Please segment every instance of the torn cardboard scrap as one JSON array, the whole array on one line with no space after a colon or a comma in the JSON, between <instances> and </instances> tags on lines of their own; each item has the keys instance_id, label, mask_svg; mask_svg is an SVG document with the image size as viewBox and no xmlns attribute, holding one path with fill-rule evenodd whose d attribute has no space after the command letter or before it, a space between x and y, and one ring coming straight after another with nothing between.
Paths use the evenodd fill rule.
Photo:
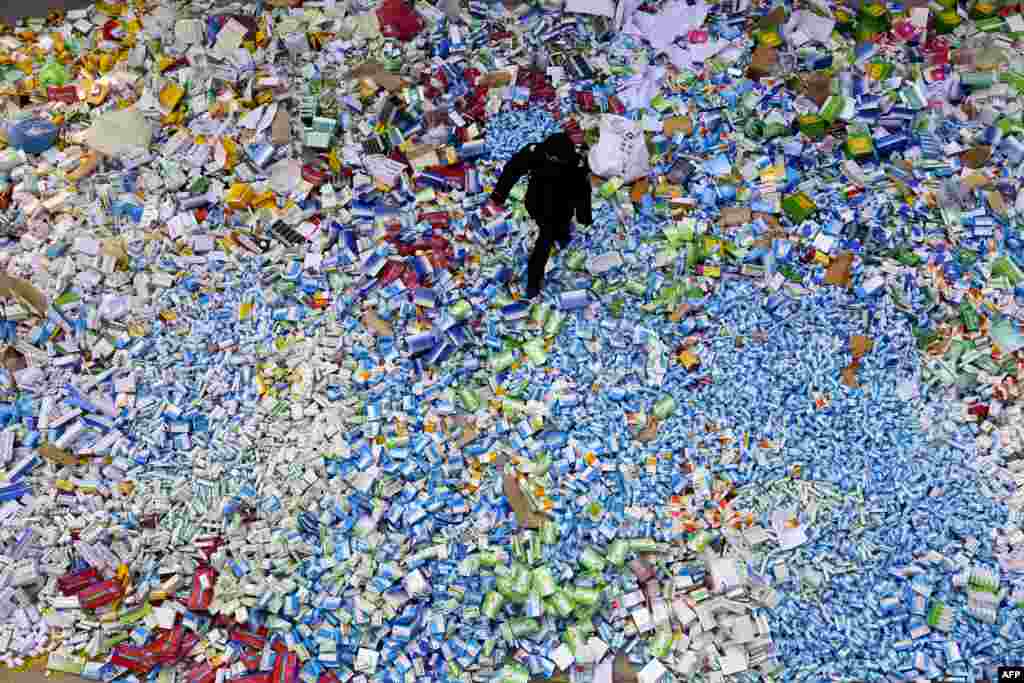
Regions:
<instances>
[{"instance_id":1,"label":"torn cardboard scrap","mask_svg":"<svg viewBox=\"0 0 1024 683\"><path fill-rule=\"evenodd\" d=\"M650 184L647 178L641 178L632 185L630 193L631 201L635 203L642 201L643 197L648 194L650 188Z\"/></svg>"},{"instance_id":2,"label":"torn cardboard scrap","mask_svg":"<svg viewBox=\"0 0 1024 683\"><path fill-rule=\"evenodd\" d=\"M965 188L971 191L991 186L993 180L986 175L981 173L973 173L963 178L962 177L961 182Z\"/></svg>"},{"instance_id":3,"label":"torn cardboard scrap","mask_svg":"<svg viewBox=\"0 0 1024 683\"><path fill-rule=\"evenodd\" d=\"M848 387L855 388L859 386L856 373L861 363L861 359L873 349L873 340L868 337L860 335L853 335L850 340L850 346L852 357L852 362L841 371L841 382Z\"/></svg>"},{"instance_id":4,"label":"torn cardboard scrap","mask_svg":"<svg viewBox=\"0 0 1024 683\"><path fill-rule=\"evenodd\" d=\"M512 83L514 76L514 70L500 70L487 73L480 77L479 83L482 87L493 88L497 88L504 87Z\"/></svg>"},{"instance_id":5,"label":"torn cardboard scrap","mask_svg":"<svg viewBox=\"0 0 1024 683\"><path fill-rule=\"evenodd\" d=\"M799 91L813 101L821 108L831 94L830 87L831 78L826 72L813 72L799 78Z\"/></svg>"},{"instance_id":6,"label":"torn cardboard scrap","mask_svg":"<svg viewBox=\"0 0 1024 683\"><path fill-rule=\"evenodd\" d=\"M833 258L826 271L825 278L827 284L849 288L852 283L852 268L854 256L851 252L844 252Z\"/></svg>"},{"instance_id":7,"label":"torn cardboard scrap","mask_svg":"<svg viewBox=\"0 0 1024 683\"><path fill-rule=\"evenodd\" d=\"M850 343L851 351L854 359L859 361L864 356L872 350L873 346L873 340L868 337L860 335L855 335L851 337Z\"/></svg>"},{"instance_id":8,"label":"torn cardboard scrap","mask_svg":"<svg viewBox=\"0 0 1024 683\"><path fill-rule=\"evenodd\" d=\"M393 330L392 326L389 322L382 319L373 311L369 311L364 314L362 321L365 327L379 337L384 336L389 337L393 336Z\"/></svg>"},{"instance_id":9,"label":"torn cardboard scrap","mask_svg":"<svg viewBox=\"0 0 1024 683\"><path fill-rule=\"evenodd\" d=\"M960 154L961 163L966 167L973 170L983 168L991 156L991 147L982 145L974 147L963 152Z\"/></svg>"},{"instance_id":10,"label":"torn cardboard scrap","mask_svg":"<svg viewBox=\"0 0 1024 683\"><path fill-rule=\"evenodd\" d=\"M36 287L24 279L0 273L0 299L12 299L24 305L41 317L46 317L48 305L46 298Z\"/></svg>"},{"instance_id":11,"label":"torn cardboard scrap","mask_svg":"<svg viewBox=\"0 0 1024 683\"><path fill-rule=\"evenodd\" d=\"M101 240L101 253L105 255L113 257L117 263L127 263L129 258L122 238L110 238Z\"/></svg>"},{"instance_id":12,"label":"torn cardboard scrap","mask_svg":"<svg viewBox=\"0 0 1024 683\"><path fill-rule=\"evenodd\" d=\"M659 421L654 415L648 416L646 425L643 429L639 431L636 437L641 443L648 443L654 440L657 436Z\"/></svg>"},{"instance_id":13,"label":"torn cardboard scrap","mask_svg":"<svg viewBox=\"0 0 1024 683\"><path fill-rule=\"evenodd\" d=\"M464 448L474 441L478 437L480 433L475 424L476 423L468 422L462 426L462 432L457 441L457 444L460 449Z\"/></svg>"},{"instance_id":14,"label":"torn cardboard scrap","mask_svg":"<svg viewBox=\"0 0 1024 683\"><path fill-rule=\"evenodd\" d=\"M283 145L288 143L291 138L291 124L288 111L283 107L279 107L271 124L271 132L270 136L272 144L277 145Z\"/></svg>"},{"instance_id":15,"label":"torn cardboard scrap","mask_svg":"<svg viewBox=\"0 0 1024 683\"><path fill-rule=\"evenodd\" d=\"M12 346L8 346L0 356L0 361L8 373L8 389L16 389L15 373L27 367L27 362L24 355Z\"/></svg>"},{"instance_id":16,"label":"torn cardboard scrap","mask_svg":"<svg viewBox=\"0 0 1024 683\"><path fill-rule=\"evenodd\" d=\"M505 473L503 477L503 491L506 498L515 515L519 527L529 529L539 529L548 518L541 513L534 511L520 487L518 479L514 474Z\"/></svg>"},{"instance_id":17,"label":"torn cardboard scrap","mask_svg":"<svg viewBox=\"0 0 1024 683\"><path fill-rule=\"evenodd\" d=\"M674 116L668 118L663 121L663 131L665 135L671 137L677 134L681 134L688 137L692 132L693 128L691 119L686 116Z\"/></svg>"},{"instance_id":18,"label":"torn cardboard scrap","mask_svg":"<svg viewBox=\"0 0 1024 683\"><path fill-rule=\"evenodd\" d=\"M49 443L43 443L38 447L38 451L41 456L47 460L63 465L73 465L79 463L79 458L65 450L57 447Z\"/></svg>"},{"instance_id":19,"label":"torn cardboard scrap","mask_svg":"<svg viewBox=\"0 0 1024 683\"><path fill-rule=\"evenodd\" d=\"M767 46L759 46L752 54L750 63L748 69L747 76L752 79L759 79L770 75L778 63L778 54L775 48Z\"/></svg>"},{"instance_id":20,"label":"torn cardboard scrap","mask_svg":"<svg viewBox=\"0 0 1024 683\"><path fill-rule=\"evenodd\" d=\"M752 213L749 207L723 207L721 210L721 225L724 227L743 225L752 221Z\"/></svg>"},{"instance_id":21,"label":"torn cardboard scrap","mask_svg":"<svg viewBox=\"0 0 1024 683\"><path fill-rule=\"evenodd\" d=\"M360 80L368 80L381 87L391 92L398 92L407 86L406 81L399 76L391 73L380 63L372 61L368 61L361 64L348 73L350 78Z\"/></svg>"},{"instance_id":22,"label":"torn cardboard scrap","mask_svg":"<svg viewBox=\"0 0 1024 683\"><path fill-rule=\"evenodd\" d=\"M674 311L669 315L669 319L673 322L679 322L686 316L695 311L696 308L687 303L683 303L678 305Z\"/></svg>"}]
</instances>

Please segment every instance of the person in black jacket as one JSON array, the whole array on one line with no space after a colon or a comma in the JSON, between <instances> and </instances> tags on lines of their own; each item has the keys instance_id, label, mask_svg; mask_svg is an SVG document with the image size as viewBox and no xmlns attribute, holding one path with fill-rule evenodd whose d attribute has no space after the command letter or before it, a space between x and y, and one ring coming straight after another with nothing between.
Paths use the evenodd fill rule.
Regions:
<instances>
[{"instance_id":1,"label":"person in black jacket","mask_svg":"<svg viewBox=\"0 0 1024 683\"><path fill-rule=\"evenodd\" d=\"M552 245L557 241L565 249L571 240L570 224L574 215L579 223L589 226L592 222L590 171L585 157L578 152L570 137L564 133L558 133L550 136L541 143L529 145L518 152L508 161L490 198L493 203L499 206L503 205L514 185L524 175L530 175L525 204L529 215L539 226L539 233L529 260L527 297L533 299L539 295Z\"/></svg>"}]
</instances>

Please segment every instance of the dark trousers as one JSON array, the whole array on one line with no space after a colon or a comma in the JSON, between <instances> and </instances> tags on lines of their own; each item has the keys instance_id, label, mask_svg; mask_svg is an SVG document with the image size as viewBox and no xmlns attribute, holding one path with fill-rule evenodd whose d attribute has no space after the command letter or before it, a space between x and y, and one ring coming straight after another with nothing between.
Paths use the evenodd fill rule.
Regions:
<instances>
[{"instance_id":1,"label":"dark trousers","mask_svg":"<svg viewBox=\"0 0 1024 683\"><path fill-rule=\"evenodd\" d=\"M568 222L563 225L554 225L537 221L539 233L529 260L528 271L528 289L539 291L542 286L545 270L553 244L557 241L564 249L569 243L571 238L570 231L570 226Z\"/></svg>"}]
</instances>

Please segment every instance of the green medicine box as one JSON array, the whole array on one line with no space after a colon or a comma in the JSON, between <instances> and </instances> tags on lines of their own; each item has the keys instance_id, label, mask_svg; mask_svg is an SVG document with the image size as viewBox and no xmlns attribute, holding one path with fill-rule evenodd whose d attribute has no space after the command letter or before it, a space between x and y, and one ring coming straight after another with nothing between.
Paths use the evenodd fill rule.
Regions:
<instances>
[{"instance_id":1,"label":"green medicine box","mask_svg":"<svg viewBox=\"0 0 1024 683\"><path fill-rule=\"evenodd\" d=\"M1003 32L1007 27L1005 20L999 16L994 16L992 17L987 17L982 19L976 20L976 27L980 32L988 33Z\"/></svg>"},{"instance_id":2,"label":"green medicine box","mask_svg":"<svg viewBox=\"0 0 1024 683\"><path fill-rule=\"evenodd\" d=\"M845 146L847 156L853 159L863 159L871 156L874 152L873 139L868 133L852 133L848 135Z\"/></svg>"},{"instance_id":3,"label":"green medicine box","mask_svg":"<svg viewBox=\"0 0 1024 683\"><path fill-rule=\"evenodd\" d=\"M977 21L996 17L999 10L999 5L991 0L977 0L971 7L969 11L969 16L972 20Z\"/></svg>"},{"instance_id":4,"label":"green medicine box","mask_svg":"<svg viewBox=\"0 0 1024 683\"><path fill-rule=\"evenodd\" d=\"M782 200L782 207L789 219L795 223L800 223L813 215L817 211L817 207L807 194L803 192L799 192L794 194L789 195Z\"/></svg>"},{"instance_id":5,"label":"green medicine box","mask_svg":"<svg viewBox=\"0 0 1024 683\"><path fill-rule=\"evenodd\" d=\"M879 2L875 2L864 5L858 14L859 28L863 31L869 31L873 35L887 31L890 27L890 14L885 4Z\"/></svg>"},{"instance_id":6,"label":"green medicine box","mask_svg":"<svg viewBox=\"0 0 1024 683\"><path fill-rule=\"evenodd\" d=\"M941 35L948 35L957 29L961 24L961 19L958 13L955 9L940 11L936 17L935 24L936 32Z\"/></svg>"},{"instance_id":7,"label":"green medicine box","mask_svg":"<svg viewBox=\"0 0 1024 683\"><path fill-rule=\"evenodd\" d=\"M754 32L753 36L758 45L761 46L774 48L780 46L782 43L782 39L777 29L772 28L770 29L759 29Z\"/></svg>"},{"instance_id":8,"label":"green medicine box","mask_svg":"<svg viewBox=\"0 0 1024 683\"><path fill-rule=\"evenodd\" d=\"M826 121L820 116L816 114L807 114L799 117L798 122L800 131L808 137L816 140L824 137L827 127Z\"/></svg>"},{"instance_id":9,"label":"green medicine box","mask_svg":"<svg viewBox=\"0 0 1024 683\"><path fill-rule=\"evenodd\" d=\"M868 64L865 70L867 76L871 79L877 81L882 81L890 77L894 71L893 65L887 62L880 61L876 61Z\"/></svg>"},{"instance_id":10,"label":"green medicine box","mask_svg":"<svg viewBox=\"0 0 1024 683\"><path fill-rule=\"evenodd\" d=\"M890 30L890 20L889 11L883 3L873 2L863 6L857 14L857 28L853 36L859 42L866 42Z\"/></svg>"}]
</instances>

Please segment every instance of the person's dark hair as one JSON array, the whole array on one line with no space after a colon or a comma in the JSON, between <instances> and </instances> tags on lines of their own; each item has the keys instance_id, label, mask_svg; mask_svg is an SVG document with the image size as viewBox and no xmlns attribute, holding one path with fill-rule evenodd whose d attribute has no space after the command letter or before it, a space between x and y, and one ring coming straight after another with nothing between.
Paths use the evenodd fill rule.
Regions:
<instances>
[{"instance_id":1,"label":"person's dark hair","mask_svg":"<svg viewBox=\"0 0 1024 683\"><path fill-rule=\"evenodd\" d=\"M563 132L550 135L542 144L542 148L547 155L556 159L564 163L573 163L578 159L579 155L573 142L569 135Z\"/></svg>"}]
</instances>

